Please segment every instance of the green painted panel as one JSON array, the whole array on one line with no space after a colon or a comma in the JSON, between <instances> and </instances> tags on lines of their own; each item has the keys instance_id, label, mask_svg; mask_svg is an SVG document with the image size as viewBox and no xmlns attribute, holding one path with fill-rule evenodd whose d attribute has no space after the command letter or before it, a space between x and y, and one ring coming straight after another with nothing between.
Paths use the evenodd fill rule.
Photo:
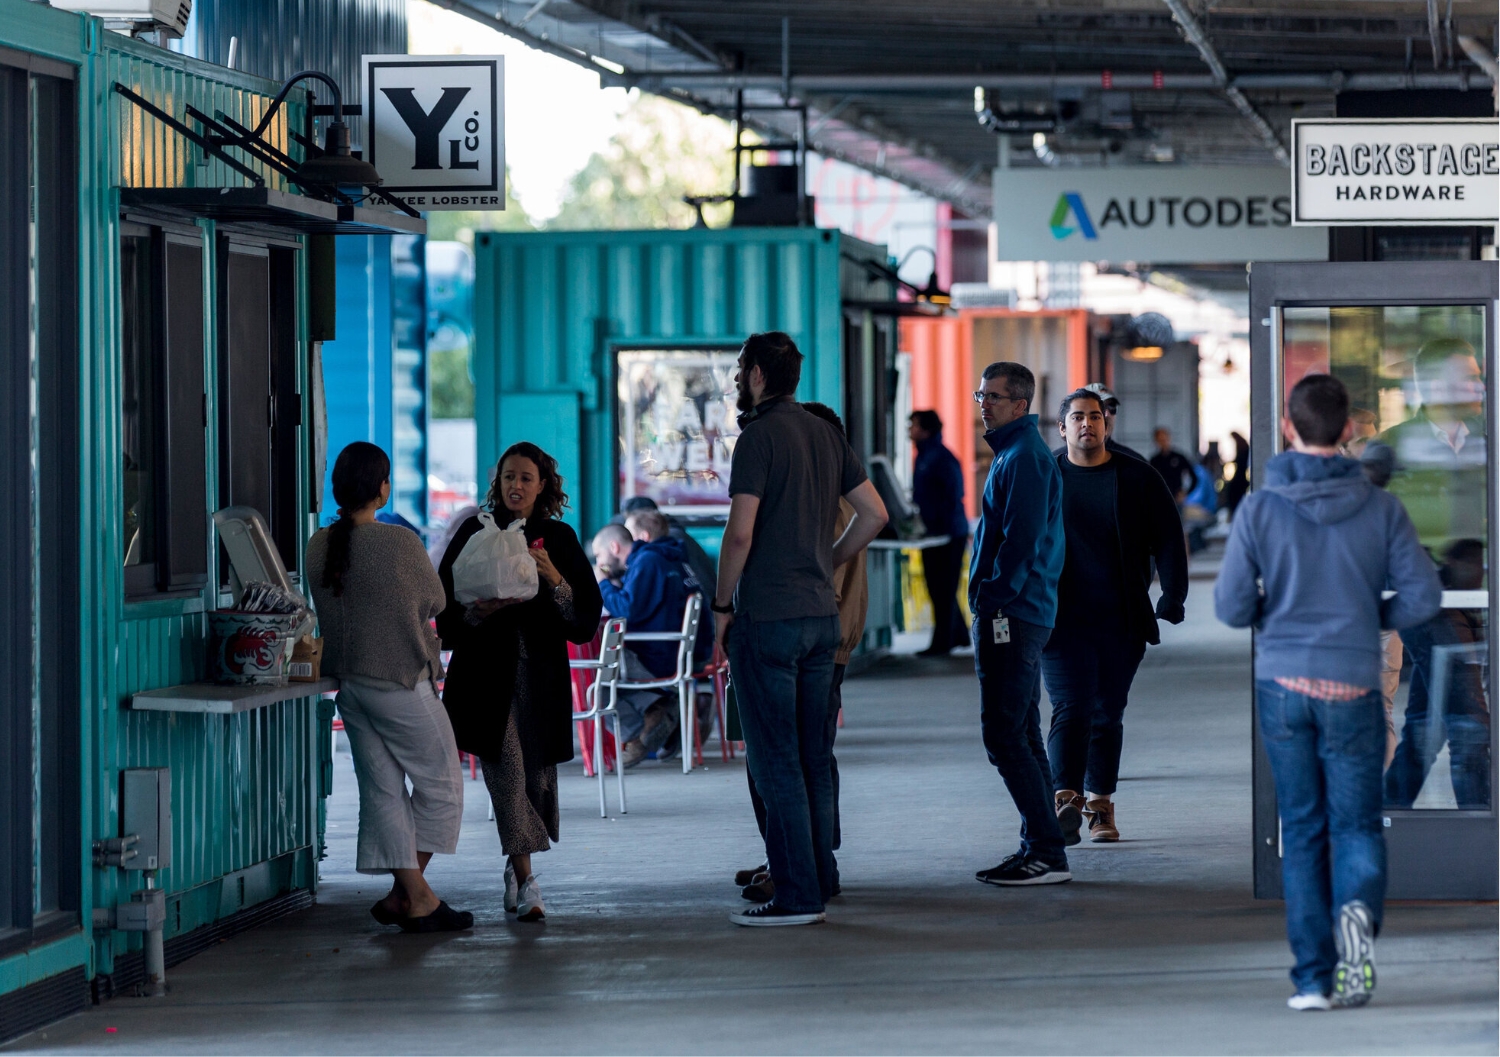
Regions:
<instances>
[{"instance_id":1,"label":"green painted panel","mask_svg":"<svg viewBox=\"0 0 1500 1057\"><path fill-rule=\"evenodd\" d=\"M588 533L613 515L617 488L613 349L620 345L738 345L749 333L777 328L791 334L807 357L799 395L842 408L842 300L847 296L890 297L849 276L848 254L884 260L884 252L831 231L805 228L479 234L477 246L475 379L479 466L491 469L501 441L554 437L559 422L549 420L565 393L578 420L561 443L578 436L579 477L568 483L579 525ZM521 394L546 394L548 398L529 406L513 402Z\"/></svg>"}]
</instances>

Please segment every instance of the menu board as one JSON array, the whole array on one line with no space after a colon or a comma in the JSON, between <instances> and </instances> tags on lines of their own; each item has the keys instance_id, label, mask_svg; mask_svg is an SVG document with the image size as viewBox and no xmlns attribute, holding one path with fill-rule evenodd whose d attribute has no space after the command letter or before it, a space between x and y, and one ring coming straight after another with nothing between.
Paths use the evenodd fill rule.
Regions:
<instances>
[{"instance_id":1,"label":"menu board","mask_svg":"<svg viewBox=\"0 0 1500 1057\"><path fill-rule=\"evenodd\" d=\"M663 509L676 508L680 513L710 515L727 513L729 474L734 444L740 432L736 419L734 378L739 348L635 349L617 351L617 383L619 438L619 501L638 496L650 497Z\"/></svg>"}]
</instances>

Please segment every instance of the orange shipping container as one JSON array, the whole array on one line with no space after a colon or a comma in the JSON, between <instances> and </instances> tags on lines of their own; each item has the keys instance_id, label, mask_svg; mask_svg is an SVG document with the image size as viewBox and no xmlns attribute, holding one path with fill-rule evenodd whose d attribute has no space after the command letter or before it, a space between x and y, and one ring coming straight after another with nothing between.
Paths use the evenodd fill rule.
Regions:
<instances>
[{"instance_id":1,"label":"orange shipping container","mask_svg":"<svg viewBox=\"0 0 1500 1057\"><path fill-rule=\"evenodd\" d=\"M911 408L936 410L944 422L944 441L968 470L965 505L970 518L978 516L978 502L991 459L972 394L979 386L979 375L985 365L1001 359L1024 363L1037 377L1037 392L1031 411L1040 415L1043 434L1051 447L1056 443L1054 420L1056 400L1088 382L1089 311L1082 309L1023 311L1000 309L969 309L941 317L905 317L900 321L899 351L911 354Z\"/></svg>"}]
</instances>

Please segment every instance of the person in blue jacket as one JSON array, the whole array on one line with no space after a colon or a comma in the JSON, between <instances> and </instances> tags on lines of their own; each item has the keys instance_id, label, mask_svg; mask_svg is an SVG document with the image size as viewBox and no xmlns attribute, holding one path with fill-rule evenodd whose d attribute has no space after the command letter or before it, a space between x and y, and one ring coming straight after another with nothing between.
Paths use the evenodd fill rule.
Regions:
<instances>
[{"instance_id":1,"label":"person in blue jacket","mask_svg":"<svg viewBox=\"0 0 1500 1057\"><path fill-rule=\"evenodd\" d=\"M594 537L595 571L607 613L627 620L627 632L680 631L689 592L684 569L686 554L680 541L669 536L655 541L635 541L623 526L608 524ZM621 757L626 767L639 763L648 753L664 746L676 728L676 710L660 706L661 694L651 691L622 692L619 699L622 737ZM625 650L625 680L632 681L670 677L676 672L678 645L674 642L637 642Z\"/></svg>"},{"instance_id":2,"label":"person in blue jacket","mask_svg":"<svg viewBox=\"0 0 1500 1057\"><path fill-rule=\"evenodd\" d=\"M986 482L972 553L969 588L976 670L980 686L982 738L991 763L996 766L1022 818L1020 849L996 866L975 874L980 882L1004 886L1050 884L1071 880L1062 832L1054 811L1050 769L1040 729L1041 656L1054 627L1065 548L1060 470L1038 428L1038 416L1029 412L1035 392L1035 377L1023 364L1001 361L985 367L981 390L974 394L994 457Z\"/></svg>"},{"instance_id":3,"label":"person in blue jacket","mask_svg":"<svg viewBox=\"0 0 1500 1057\"><path fill-rule=\"evenodd\" d=\"M947 656L953 647L969 645L957 595L963 555L968 543L969 525L964 506L964 474L958 459L943 443L941 417L933 410L918 410L910 416L909 436L916 448L912 493L928 537L947 536L950 542L922 550L923 572L933 609L934 625L931 643L920 656Z\"/></svg>"},{"instance_id":4,"label":"person in blue jacket","mask_svg":"<svg viewBox=\"0 0 1500 1057\"><path fill-rule=\"evenodd\" d=\"M1288 935L1294 957L1292 1010L1315 1010L1364 1005L1374 990L1373 941L1381 923L1386 882L1386 849L1382 819L1382 772L1386 742L1380 631L1418 626L1438 613L1443 585L1400 499L1370 483L1360 463L1338 453L1353 432L1347 389L1329 374L1311 374L1298 381L1289 395L1283 429L1292 448L1267 463L1264 484L1244 500L1235 518L1214 593L1216 615L1231 627L1254 627L1256 711L1276 790Z\"/></svg>"}]
</instances>

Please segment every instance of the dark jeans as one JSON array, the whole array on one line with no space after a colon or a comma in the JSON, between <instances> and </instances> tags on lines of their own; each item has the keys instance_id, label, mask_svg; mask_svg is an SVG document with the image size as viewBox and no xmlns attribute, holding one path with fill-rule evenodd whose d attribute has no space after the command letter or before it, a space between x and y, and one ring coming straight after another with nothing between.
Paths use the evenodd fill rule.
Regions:
<instances>
[{"instance_id":1,"label":"dark jeans","mask_svg":"<svg viewBox=\"0 0 1500 1057\"><path fill-rule=\"evenodd\" d=\"M929 548L921 552L924 577L933 608L934 626L930 649L941 651L968 644L965 625L957 596L957 591L962 568L962 560L968 537L964 536L940 547Z\"/></svg>"},{"instance_id":2,"label":"dark jeans","mask_svg":"<svg viewBox=\"0 0 1500 1057\"><path fill-rule=\"evenodd\" d=\"M1131 684L1146 647L1140 637L1118 630L1056 628L1043 653L1042 668L1052 709L1047 748L1053 789L1107 795L1116 792L1123 737L1123 717Z\"/></svg>"},{"instance_id":3,"label":"dark jeans","mask_svg":"<svg viewBox=\"0 0 1500 1057\"><path fill-rule=\"evenodd\" d=\"M1256 690L1260 729L1274 778L1281 829L1283 883L1288 937L1296 963L1290 975L1299 992L1330 993L1337 956L1334 937L1334 917L1339 907L1356 899L1368 904L1378 931L1386 885L1386 848L1382 826L1381 779L1385 740L1383 701L1378 689L1350 702L1324 701L1286 690L1271 680L1257 680Z\"/></svg>"},{"instance_id":4,"label":"dark jeans","mask_svg":"<svg viewBox=\"0 0 1500 1057\"><path fill-rule=\"evenodd\" d=\"M1433 762L1446 741L1450 755L1450 775L1457 808L1487 810L1490 800L1490 719L1479 667L1463 656L1450 656L1438 662L1445 665L1446 688L1442 702L1430 699L1436 673L1433 647L1450 647L1485 642L1485 635L1459 611L1445 609L1429 622L1400 632L1404 647L1412 659L1412 673L1401 739L1385 777L1384 802L1391 807L1410 808L1421 790Z\"/></svg>"},{"instance_id":5,"label":"dark jeans","mask_svg":"<svg viewBox=\"0 0 1500 1057\"><path fill-rule=\"evenodd\" d=\"M842 706L841 688L847 665L834 664L832 685L829 697L826 730L830 752L829 757L834 815L832 848L836 851L841 847L841 828L839 804L839 776L837 760L832 752L837 730L837 719ZM761 835L764 840L766 832L766 810L764 802L756 788L753 774L747 766L746 772L752 806ZM838 872L835 867L835 880Z\"/></svg>"},{"instance_id":6,"label":"dark jeans","mask_svg":"<svg viewBox=\"0 0 1500 1057\"><path fill-rule=\"evenodd\" d=\"M975 664L980 686L982 739L990 761L997 768L1022 818L1021 852L1053 865L1065 865L1064 840L1054 812L1048 760L1040 732L1039 712L1041 654L1052 629L1010 618L1010 641L1006 644L994 644L991 614L979 615L974 622Z\"/></svg>"},{"instance_id":7,"label":"dark jeans","mask_svg":"<svg viewBox=\"0 0 1500 1057\"><path fill-rule=\"evenodd\" d=\"M729 659L748 752L747 763L766 809L766 853L778 905L794 912L819 912L832 892L834 877L833 850L834 813L827 717L839 628L836 615L765 622L739 615L727 635Z\"/></svg>"}]
</instances>

